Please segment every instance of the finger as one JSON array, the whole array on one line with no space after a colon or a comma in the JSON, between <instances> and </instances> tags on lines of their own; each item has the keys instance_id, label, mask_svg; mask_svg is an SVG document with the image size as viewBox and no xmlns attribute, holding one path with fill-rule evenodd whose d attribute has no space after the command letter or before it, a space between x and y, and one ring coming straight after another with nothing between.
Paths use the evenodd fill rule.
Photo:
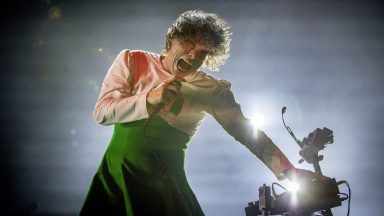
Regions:
<instances>
[{"instance_id":1,"label":"finger","mask_svg":"<svg viewBox=\"0 0 384 216\"><path fill-rule=\"evenodd\" d=\"M171 76L171 77L164 81L164 83L168 84L174 82L183 82L187 81L183 78L179 76L175 75Z\"/></svg>"},{"instance_id":2,"label":"finger","mask_svg":"<svg viewBox=\"0 0 384 216\"><path fill-rule=\"evenodd\" d=\"M163 102L166 104L168 104L175 100L178 96L178 94L176 92L172 91L165 91L163 95Z\"/></svg>"},{"instance_id":3,"label":"finger","mask_svg":"<svg viewBox=\"0 0 384 216\"><path fill-rule=\"evenodd\" d=\"M181 85L180 87L174 83L171 83L166 85L166 90L172 91L178 94L179 94L180 89Z\"/></svg>"},{"instance_id":4,"label":"finger","mask_svg":"<svg viewBox=\"0 0 384 216\"><path fill-rule=\"evenodd\" d=\"M180 93L178 91L172 90L167 89L164 94L168 96L167 97L173 100L174 99L175 99L180 96Z\"/></svg>"},{"instance_id":5,"label":"finger","mask_svg":"<svg viewBox=\"0 0 384 216\"><path fill-rule=\"evenodd\" d=\"M177 87L178 90L180 90L182 86L181 81L177 80L174 80L174 81L169 84L171 84Z\"/></svg>"},{"instance_id":6,"label":"finger","mask_svg":"<svg viewBox=\"0 0 384 216\"><path fill-rule=\"evenodd\" d=\"M163 109L165 112L169 112L171 108L172 107L174 102L176 101L174 100L173 100L167 104L166 103L164 107L163 108Z\"/></svg>"},{"instance_id":7,"label":"finger","mask_svg":"<svg viewBox=\"0 0 384 216\"><path fill-rule=\"evenodd\" d=\"M319 180L323 180L323 181L331 179L329 177L325 176L318 172L315 172L315 178Z\"/></svg>"}]
</instances>

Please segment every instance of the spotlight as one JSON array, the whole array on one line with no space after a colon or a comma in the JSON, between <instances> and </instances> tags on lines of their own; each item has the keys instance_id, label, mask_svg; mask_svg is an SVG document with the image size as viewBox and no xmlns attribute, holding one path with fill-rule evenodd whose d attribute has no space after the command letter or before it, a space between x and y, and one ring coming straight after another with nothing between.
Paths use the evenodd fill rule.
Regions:
<instances>
[{"instance_id":1,"label":"spotlight","mask_svg":"<svg viewBox=\"0 0 384 216\"><path fill-rule=\"evenodd\" d=\"M300 185L298 183L294 182L289 182L287 187L288 188L286 189L292 193L297 193L300 188Z\"/></svg>"},{"instance_id":2,"label":"spotlight","mask_svg":"<svg viewBox=\"0 0 384 216\"><path fill-rule=\"evenodd\" d=\"M253 127L258 128L259 128L263 127L266 121L266 119L264 115L262 114L256 114L255 116L251 118L251 122L253 126Z\"/></svg>"}]
</instances>

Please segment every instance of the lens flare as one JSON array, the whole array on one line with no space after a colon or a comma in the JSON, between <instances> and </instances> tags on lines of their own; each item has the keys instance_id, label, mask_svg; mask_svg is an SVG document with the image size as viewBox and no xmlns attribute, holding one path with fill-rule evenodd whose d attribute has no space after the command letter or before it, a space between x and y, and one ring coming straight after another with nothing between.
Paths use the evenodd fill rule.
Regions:
<instances>
[{"instance_id":1,"label":"lens flare","mask_svg":"<svg viewBox=\"0 0 384 216\"><path fill-rule=\"evenodd\" d=\"M262 114L257 114L251 118L251 122L252 124L255 128L259 128L263 127L266 121L266 119L264 115Z\"/></svg>"},{"instance_id":2,"label":"lens flare","mask_svg":"<svg viewBox=\"0 0 384 216\"><path fill-rule=\"evenodd\" d=\"M295 182L289 182L288 187L287 185L287 190L291 192L292 193L297 193L299 189L299 184L298 184Z\"/></svg>"},{"instance_id":3,"label":"lens flare","mask_svg":"<svg viewBox=\"0 0 384 216\"><path fill-rule=\"evenodd\" d=\"M296 206L298 201L297 200L297 193L299 189L299 184L298 184L295 182L289 182L288 187L287 185L287 190L291 192L291 204L295 206Z\"/></svg>"}]
</instances>

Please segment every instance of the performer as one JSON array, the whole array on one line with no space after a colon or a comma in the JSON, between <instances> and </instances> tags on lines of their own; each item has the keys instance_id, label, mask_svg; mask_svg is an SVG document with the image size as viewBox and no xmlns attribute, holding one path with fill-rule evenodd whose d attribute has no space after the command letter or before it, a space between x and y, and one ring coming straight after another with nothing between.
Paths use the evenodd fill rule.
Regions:
<instances>
[{"instance_id":1,"label":"performer","mask_svg":"<svg viewBox=\"0 0 384 216\"><path fill-rule=\"evenodd\" d=\"M230 36L229 27L218 15L201 11L188 11L181 14L169 28L166 34L165 50L160 54L137 50L124 50L120 52L110 68L103 83L102 89L94 110L94 118L98 124L109 125L114 124L114 133L97 172L90 187L88 194L79 215L120 215L137 216L156 215L199 216L204 214L186 179L184 168L184 158L187 145L207 113L213 116L217 121L229 134L246 147L255 155L280 179L312 175L310 171L296 169L265 133L252 127L249 120L244 117L239 104L237 104L230 88L230 82L218 79L200 70L201 66L215 71L222 65L229 55Z\"/></svg>"}]
</instances>

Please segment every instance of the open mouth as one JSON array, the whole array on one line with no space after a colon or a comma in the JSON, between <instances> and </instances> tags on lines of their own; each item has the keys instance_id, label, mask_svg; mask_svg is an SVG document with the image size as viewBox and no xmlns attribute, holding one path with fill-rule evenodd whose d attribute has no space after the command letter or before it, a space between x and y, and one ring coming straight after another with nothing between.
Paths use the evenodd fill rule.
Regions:
<instances>
[{"instance_id":1,"label":"open mouth","mask_svg":"<svg viewBox=\"0 0 384 216\"><path fill-rule=\"evenodd\" d=\"M179 59L177 62L177 66L178 70L185 72L190 71L193 67L193 65L189 63L182 59Z\"/></svg>"}]
</instances>

